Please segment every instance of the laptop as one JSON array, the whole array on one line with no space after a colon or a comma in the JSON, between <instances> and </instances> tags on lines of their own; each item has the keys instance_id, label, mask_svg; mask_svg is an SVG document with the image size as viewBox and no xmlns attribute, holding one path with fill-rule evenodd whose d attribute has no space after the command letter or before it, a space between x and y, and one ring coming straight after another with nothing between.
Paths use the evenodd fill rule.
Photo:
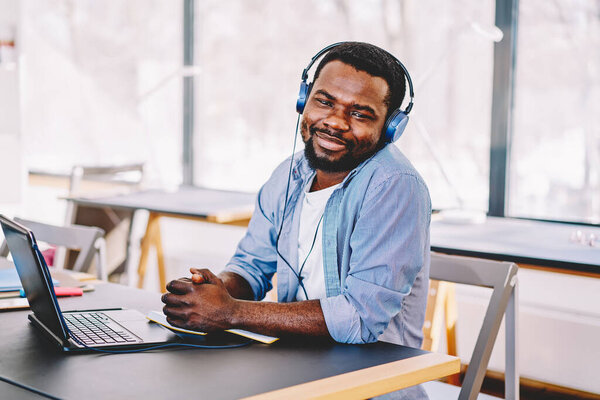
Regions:
<instances>
[{"instance_id":1,"label":"laptop","mask_svg":"<svg viewBox=\"0 0 600 400\"><path fill-rule=\"evenodd\" d=\"M68 311L62 312L60 308L52 286L50 273L36 242L33 232L21 225L1 215L0 223L32 312L28 317L32 324L38 328L55 344L63 351L86 351L91 347L109 350L113 349L140 348L182 341L177 335L155 323L151 323L141 312L130 309L107 309Z\"/></svg>"}]
</instances>

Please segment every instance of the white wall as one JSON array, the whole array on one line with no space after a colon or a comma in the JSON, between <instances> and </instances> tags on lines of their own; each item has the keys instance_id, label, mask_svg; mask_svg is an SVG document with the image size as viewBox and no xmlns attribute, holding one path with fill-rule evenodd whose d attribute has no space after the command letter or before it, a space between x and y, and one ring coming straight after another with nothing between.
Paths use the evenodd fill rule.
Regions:
<instances>
[{"instance_id":1,"label":"white wall","mask_svg":"<svg viewBox=\"0 0 600 400\"><path fill-rule=\"evenodd\" d=\"M519 269L519 316L518 323L519 367L521 376L594 393L600 393L600 382L597 378L600 367L600 298L600 279L576 276L528 269ZM490 290L460 285L457 289L458 316L457 329L458 353L464 361L468 363L489 299ZM502 325L488 368L497 371L504 371L504 325Z\"/></svg>"}]
</instances>

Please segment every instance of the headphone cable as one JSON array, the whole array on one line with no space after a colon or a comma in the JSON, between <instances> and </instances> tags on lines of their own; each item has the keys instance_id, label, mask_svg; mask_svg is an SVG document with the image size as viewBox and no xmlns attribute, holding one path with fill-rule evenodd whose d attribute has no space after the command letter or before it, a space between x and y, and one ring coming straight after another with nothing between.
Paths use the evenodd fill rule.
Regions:
<instances>
[{"instance_id":1,"label":"headphone cable","mask_svg":"<svg viewBox=\"0 0 600 400\"><path fill-rule=\"evenodd\" d=\"M316 229L314 234L312 243L307 255L306 256L299 270L298 276L299 274L301 280L302 282L304 278L301 277L302 272L306 263L314 248L316 241L319 228L323 219L324 213L323 213L320 218ZM306 298L306 300L308 300L308 296L306 296L306 290L304 291Z\"/></svg>"},{"instance_id":2,"label":"headphone cable","mask_svg":"<svg viewBox=\"0 0 600 400\"><path fill-rule=\"evenodd\" d=\"M275 246L276 252L279 256L289 268L296 277L298 281L299 285L302 289L304 293L306 299L308 300L308 296L301 277L299 273L297 273L291 265L281 253L278 248L279 242L283 227L288 203L289 192L290 186L291 176L293 168L294 158L297 143L298 131L301 114L298 114L295 131L294 139L293 148L288 175L285 198L284 206L283 211L281 222L277 236Z\"/></svg>"}]
</instances>

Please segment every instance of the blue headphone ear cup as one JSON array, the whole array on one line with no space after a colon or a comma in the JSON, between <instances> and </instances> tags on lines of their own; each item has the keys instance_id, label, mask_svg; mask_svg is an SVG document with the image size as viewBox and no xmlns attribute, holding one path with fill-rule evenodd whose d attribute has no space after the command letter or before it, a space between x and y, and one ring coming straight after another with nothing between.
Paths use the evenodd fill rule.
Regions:
<instances>
[{"instance_id":1,"label":"blue headphone ear cup","mask_svg":"<svg viewBox=\"0 0 600 400\"><path fill-rule=\"evenodd\" d=\"M385 138L385 142L391 143L399 139L403 132L408 122L409 118L403 110L397 109L391 114L386 123L384 130Z\"/></svg>"},{"instance_id":2,"label":"blue headphone ear cup","mask_svg":"<svg viewBox=\"0 0 600 400\"><path fill-rule=\"evenodd\" d=\"M301 83L298 97L296 107L296 111L300 114L304 113L303 112L312 87L312 82L311 84L307 84L307 83L304 79Z\"/></svg>"}]
</instances>

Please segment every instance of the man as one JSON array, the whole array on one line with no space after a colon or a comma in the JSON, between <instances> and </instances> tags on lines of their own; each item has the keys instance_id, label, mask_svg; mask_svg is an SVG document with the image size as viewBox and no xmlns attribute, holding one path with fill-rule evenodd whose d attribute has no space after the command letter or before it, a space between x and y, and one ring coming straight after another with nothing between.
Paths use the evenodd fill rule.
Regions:
<instances>
[{"instance_id":1,"label":"man","mask_svg":"<svg viewBox=\"0 0 600 400\"><path fill-rule=\"evenodd\" d=\"M347 42L328 51L318 66L300 125L305 152L283 162L275 171L259 192L255 210L246 234L224 271L217 276L207 269L191 269L192 278L170 282L162 299L167 320L174 325L208 332L232 328L238 328L279 337L297 335L331 338L339 342L364 343L382 340L420 348L428 282L430 199L425 183L410 163L395 146L386 144L382 134L388 116L401 105L405 92L405 78L402 68L390 54L375 46L365 43ZM276 271L278 275L278 302L260 302L271 288L271 278Z\"/></svg>"}]
</instances>

